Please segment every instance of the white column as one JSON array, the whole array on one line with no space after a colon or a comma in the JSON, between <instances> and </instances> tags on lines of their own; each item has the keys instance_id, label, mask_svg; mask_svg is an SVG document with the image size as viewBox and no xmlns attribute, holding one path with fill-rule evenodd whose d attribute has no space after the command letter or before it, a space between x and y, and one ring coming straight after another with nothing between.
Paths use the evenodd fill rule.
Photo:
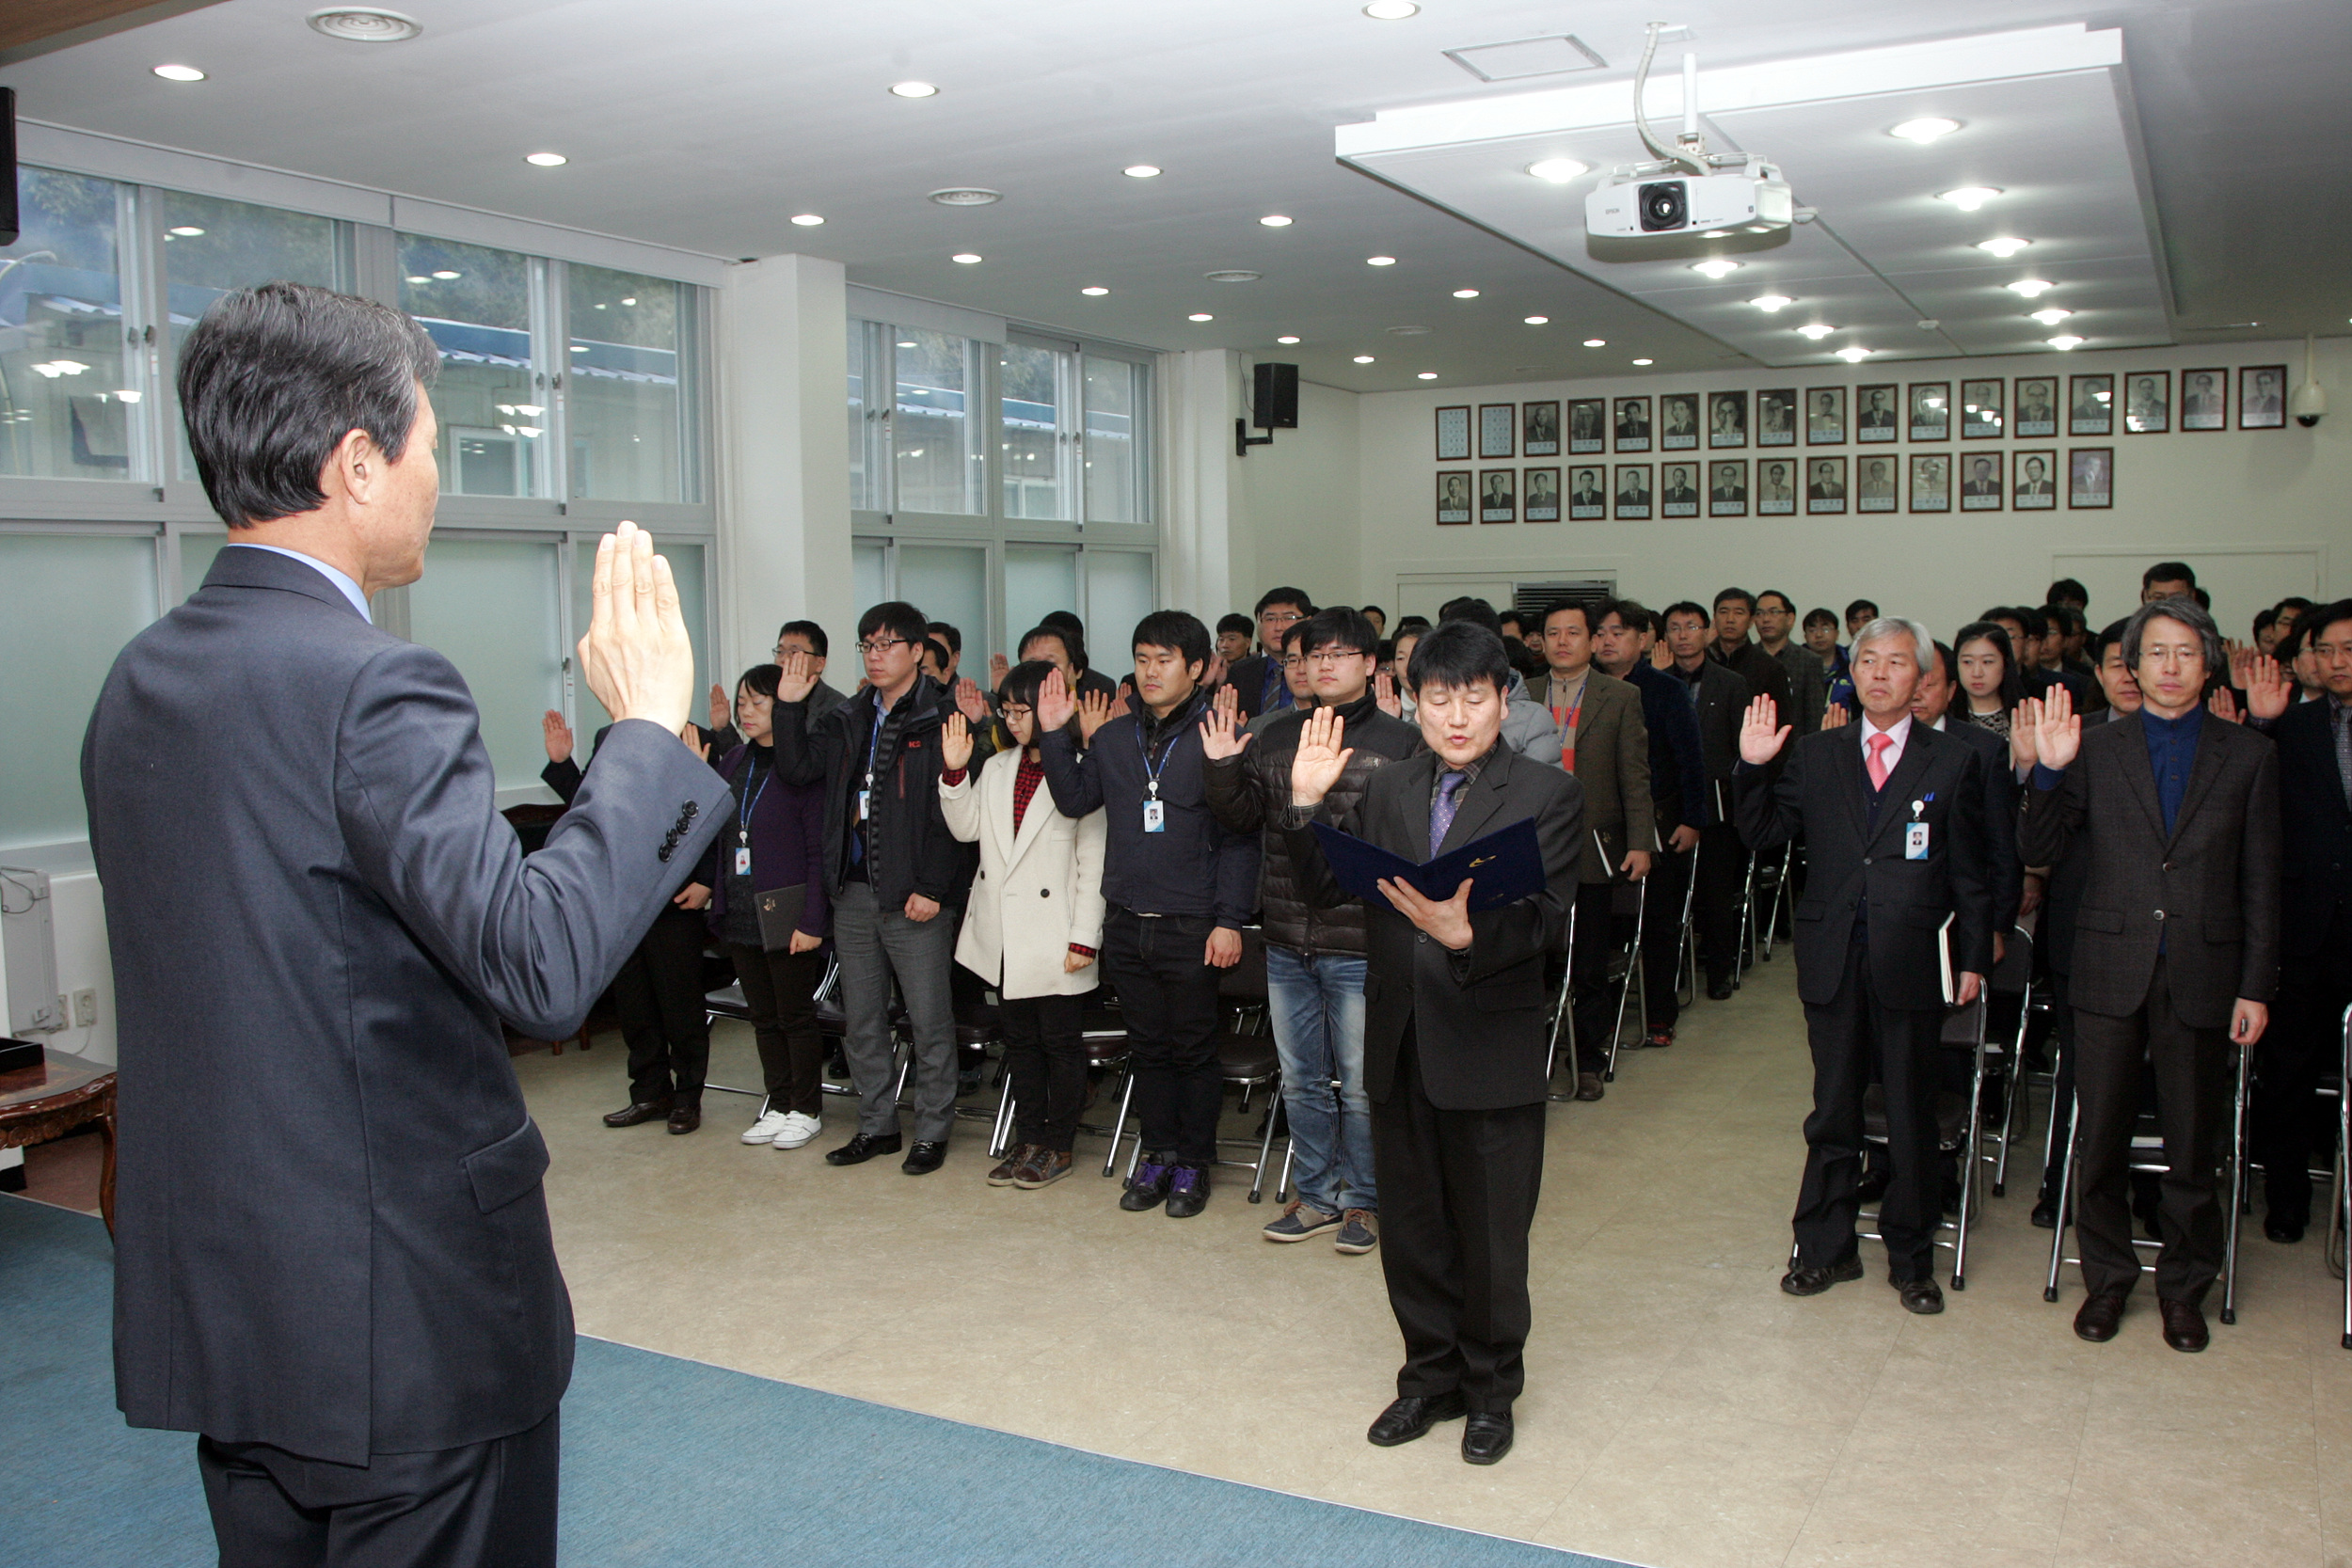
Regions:
<instances>
[{"instance_id":1,"label":"white column","mask_svg":"<svg viewBox=\"0 0 2352 1568\"><path fill-rule=\"evenodd\" d=\"M1211 625L1232 606L1233 583L1251 579L1248 519L1243 514L1243 492L1234 446L1234 420L1240 416L1240 356L1232 351L1201 350L1167 353L1160 359L1162 400L1161 447L1167 482L1162 500L1161 573L1164 604L1191 610Z\"/></svg>"},{"instance_id":2,"label":"white column","mask_svg":"<svg viewBox=\"0 0 2352 1568\"><path fill-rule=\"evenodd\" d=\"M778 625L802 616L823 622L837 640L849 628L839 623L850 599L851 562L847 414L847 313L845 271L840 263L803 255L784 255L739 264L719 294L717 332L720 376L720 485L717 521L721 564L712 590L719 607L721 649L713 668L727 673L769 657Z\"/></svg>"}]
</instances>

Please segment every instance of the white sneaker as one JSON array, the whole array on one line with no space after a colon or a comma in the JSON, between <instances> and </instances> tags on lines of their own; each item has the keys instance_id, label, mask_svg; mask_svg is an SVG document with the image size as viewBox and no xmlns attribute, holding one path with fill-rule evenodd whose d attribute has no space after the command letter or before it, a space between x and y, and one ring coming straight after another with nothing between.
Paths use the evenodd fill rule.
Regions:
<instances>
[{"instance_id":1,"label":"white sneaker","mask_svg":"<svg viewBox=\"0 0 2352 1568\"><path fill-rule=\"evenodd\" d=\"M798 1148L806 1145L822 1132L822 1118L792 1111L782 1118L783 1125L772 1136L772 1146L779 1150Z\"/></svg>"},{"instance_id":2,"label":"white sneaker","mask_svg":"<svg viewBox=\"0 0 2352 1568\"><path fill-rule=\"evenodd\" d=\"M764 1111L759 1117L741 1135L741 1142L746 1145L758 1145L771 1143L791 1125L792 1118L788 1114Z\"/></svg>"}]
</instances>

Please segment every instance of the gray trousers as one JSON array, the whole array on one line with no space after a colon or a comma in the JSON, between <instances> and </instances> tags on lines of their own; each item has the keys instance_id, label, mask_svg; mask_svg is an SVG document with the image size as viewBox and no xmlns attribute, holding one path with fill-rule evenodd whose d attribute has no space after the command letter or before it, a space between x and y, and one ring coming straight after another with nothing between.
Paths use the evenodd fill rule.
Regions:
<instances>
[{"instance_id":1,"label":"gray trousers","mask_svg":"<svg viewBox=\"0 0 2352 1568\"><path fill-rule=\"evenodd\" d=\"M914 1140L945 1143L952 1129L957 1087L957 1049L950 978L958 925L954 910L946 909L927 922L913 922L900 909L880 910L870 885L852 880L834 897L832 911L846 1021L845 1054L860 1099L859 1131L873 1136L894 1136L899 1129L896 1101L895 1050L888 1015L893 977L906 1006L914 1042Z\"/></svg>"}]
</instances>

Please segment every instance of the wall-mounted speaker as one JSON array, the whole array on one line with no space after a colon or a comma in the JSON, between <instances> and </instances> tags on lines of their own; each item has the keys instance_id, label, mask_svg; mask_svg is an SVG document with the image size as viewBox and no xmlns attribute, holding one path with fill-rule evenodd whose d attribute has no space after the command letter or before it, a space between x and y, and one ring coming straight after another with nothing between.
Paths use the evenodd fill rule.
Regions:
<instances>
[{"instance_id":1,"label":"wall-mounted speaker","mask_svg":"<svg viewBox=\"0 0 2352 1568\"><path fill-rule=\"evenodd\" d=\"M1296 364L1261 362L1254 366L1252 423L1261 430L1296 429L1298 425L1298 368Z\"/></svg>"}]
</instances>

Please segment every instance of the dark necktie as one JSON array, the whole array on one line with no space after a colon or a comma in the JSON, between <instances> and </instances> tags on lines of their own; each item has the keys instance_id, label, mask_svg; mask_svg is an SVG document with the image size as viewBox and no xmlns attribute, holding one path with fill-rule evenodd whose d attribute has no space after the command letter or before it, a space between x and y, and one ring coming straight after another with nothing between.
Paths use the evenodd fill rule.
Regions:
<instances>
[{"instance_id":1,"label":"dark necktie","mask_svg":"<svg viewBox=\"0 0 2352 1568\"><path fill-rule=\"evenodd\" d=\"M1441 774L1438 784L1438 796L1432 805L1430 823L1429 852L1433 858L1438 854L1458 811L1460 788L1468 782L1468 773L1448 769Z\"/></svg>"}]
</instances>

